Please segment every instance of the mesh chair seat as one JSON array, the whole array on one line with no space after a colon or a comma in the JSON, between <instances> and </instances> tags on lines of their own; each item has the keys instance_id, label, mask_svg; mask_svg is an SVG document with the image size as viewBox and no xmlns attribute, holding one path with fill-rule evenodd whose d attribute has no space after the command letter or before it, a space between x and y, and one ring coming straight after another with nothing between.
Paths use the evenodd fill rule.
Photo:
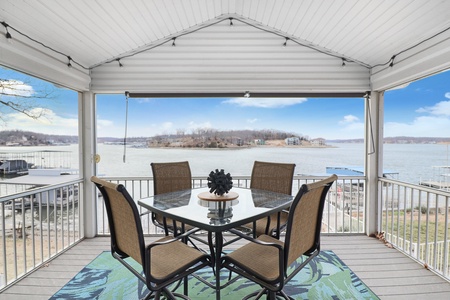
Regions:
<instances>
[{"instance_id":1,"label":"mesh chair seat","mask_svg":"<svg viewBox=\"0 0 450 300\"><path fill-rule=\"evenodd\" d=\"M204 257L204 253L190 247L178 240L167 244L162 244L157 247L153 247L150 254L153 258L150 267L152 275L156 282L162 282L172 277L186 269L192 262L200 260ZM167 236L153 243L158 243L170 241L174 238Z\"/></svg>"},{"instance_id":2,"label":"mesh chair seat","mask_svg":"<svg viewBox=\"0 0 450 300\"><path fill-rule=\"evenodd\" d=\"M253 275L258 277L262 280L269 282L274 282L280 277L279 270L279 252L277 248L255 243L249 243L232 252L228 255L228 259L237 265L246 266L246 271L253 274ZM267 243L274 243L284 247L284 242L267 235L260 235L257 240Z\"/></svg>"}]
</instances>

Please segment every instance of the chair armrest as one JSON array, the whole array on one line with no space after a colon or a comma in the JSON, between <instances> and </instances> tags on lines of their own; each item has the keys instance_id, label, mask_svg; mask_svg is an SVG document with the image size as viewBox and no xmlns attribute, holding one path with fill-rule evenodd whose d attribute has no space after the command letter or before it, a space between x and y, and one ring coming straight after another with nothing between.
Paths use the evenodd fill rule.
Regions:
<instances>
[{"instance_id":1,"label":"chair armrest","mask_svg":"<svg viewBox=\"0 0 450 300\"><path fill-rule=\"evenodd\" d=\"M149 210L148 210L144 212L139 214L140 218L141 217L150 213L152 212Z\"/></svg>"},{"instance_id":2,"label":"chair armrest","mask_svg":"<svg viewBox=\"0 0 450 300\"><path fill-rule=\"evenodd\" d=\"M152 243L147 246L147 250L148 250L155 246L169 244L173 242L177 241L181 239L186 238L190 235L200 230L199 228L194 228L184 233L172 238L168 240L162 241L157 241Z\"/></svg>"},{"instance_id":3,"label":"chair armrest","mask_svg":"<svg viewBox=\"0 0 450 300\"><path fill-rule=\"evenodd\" d=\"M265 242L242 233L240 231L233 229L231 229L228 231L239 236L254 243L264 246L273 246L279 250L280 251L284 250L283 249L283 246L277 243Z\"/></svg>"},{"instance_id":4,"label":"chair armrest","mask_svg":"<svg viewBox=\"0 0 450 300\"><path fill-rule=\"evenodd\" d=\"M227 230L231 233L232 233L239 236L240 237L246 239L250 241L252 241L255 239L250 236L246 234L241 232L241 231L234 229L231 229Z\"/></svg>"}]
</instances>

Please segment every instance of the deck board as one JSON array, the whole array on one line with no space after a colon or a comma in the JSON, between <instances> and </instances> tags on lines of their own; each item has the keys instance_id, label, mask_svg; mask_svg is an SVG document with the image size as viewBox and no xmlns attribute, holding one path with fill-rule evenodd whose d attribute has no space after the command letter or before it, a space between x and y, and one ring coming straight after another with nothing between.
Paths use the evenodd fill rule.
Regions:
<instances>
[{"instance_id":1,"label":"deck board","mask_svg":"<svg viewBox=\"0 0 450 300\"><path fill-rule=\"evenodd\" d=\"M357 276L375 293L383 300L404 299L450 299L450 283L394 249L387 247L379 240L362 235L350 235L346 236L324 235L322 239L322 250L331 250L336 253ZM53 260L46 267L42 267L0 294L1 299L19 300L24 299L48 299L92 260L103 251L110 251L110 237L98 237L93 239L86 239ZM241 246L245 241L238 241L228 248L232 249ZM148 243L157 237L147 237Z\"/></svg>"}]
</instances>

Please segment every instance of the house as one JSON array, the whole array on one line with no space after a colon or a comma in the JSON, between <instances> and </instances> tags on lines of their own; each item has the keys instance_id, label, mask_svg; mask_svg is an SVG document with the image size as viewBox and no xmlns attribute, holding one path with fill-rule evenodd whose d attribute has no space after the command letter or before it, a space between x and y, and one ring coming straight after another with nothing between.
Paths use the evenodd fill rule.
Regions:
<instances>
[{"instance_id":1,"label":"house","mask_svg":"<svg viewBox=\"0 0 450 300\"><path fill-rule=\"evenodd\" d=\"M297 137L288 137L290 138L286 138L285 141L286 145L300 145L300 139Z\"/></svg>"},{"instance_id":2,"label":"house","mask_svg":"<svg viewBox=\"0 0 450 300\"><path fill-rule=\"evenodd\" d=\"M326 145L326 143L325 139L321 138L315 138L317 139L312 139L311 142L312 145L318 146L322 146Z\"/></svg>"}]
</instances>

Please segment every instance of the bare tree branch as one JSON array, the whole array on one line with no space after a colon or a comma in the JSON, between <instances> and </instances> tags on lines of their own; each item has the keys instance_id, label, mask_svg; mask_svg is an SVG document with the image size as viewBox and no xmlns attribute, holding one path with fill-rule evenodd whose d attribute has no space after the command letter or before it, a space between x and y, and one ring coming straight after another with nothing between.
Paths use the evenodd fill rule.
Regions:
<instances>
[{"instance_id":1,"label":"bare tree branch","mask_svg":"<svg viewBox=\"0 0 450 300\"><path fill-rule=\"evenodd\" d=\"M34 87L27 83L19 80L9 79L4 79L0 78L0 106L23 114L33 119L38 119L45 116L46 109L34 101L40 99L50 99L52 95L53 91L48 91L44 88L35 90ZM0 112L0 120L6 123L6 121L4 112Z\"/></svg>"}]
</instances>

